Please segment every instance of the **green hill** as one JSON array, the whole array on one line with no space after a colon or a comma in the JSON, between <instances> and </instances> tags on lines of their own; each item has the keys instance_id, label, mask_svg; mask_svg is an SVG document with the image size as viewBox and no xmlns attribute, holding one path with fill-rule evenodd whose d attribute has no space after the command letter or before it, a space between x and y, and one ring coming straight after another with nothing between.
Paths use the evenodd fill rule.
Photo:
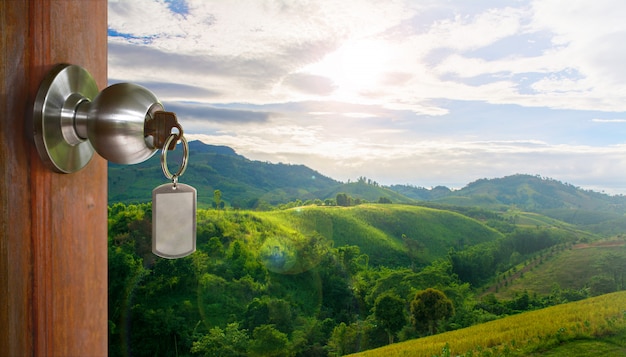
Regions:
<instances>
[{"instance_id":1,"label":"green hill","mask_svg":"<svg viewBox=\"0 0 626 357\"><path fill-rule=\"evenodd\" d=\"M350 356L426 356L553 356L623 356L626 352L626 320L623 308L626 304L626 292L620 292L524 313L458 330L399 343L355 354Z\"/></svg>"},{"instance_id":2,"label":"green hill","mask_svg":"<svg viewBox=\"0 0 626 357\"><path fill-rule=\"evenodd\" d=\"M369 184L362 180L360 181L348 183L333 187L328 190L318 192L324 196L322 197L330 198L334 198L341 193L345 193L352 197L358 198L370 202L378 202L380 198L385 198L394 203L415 203L415 200L407 197L387 187L373 184Z\"/></svg>"},{"instance_id":3,"label":"green hill","mask_svg":"<svg viewBox=\"0 0 626 357\"><path fill-rule=\"evenodd\" d=\"M232 206L247 208L255 208L264 201L273 205L301 199L318 198L321 190L329 191L341 184L303 165L275 164L247 159L227 147L207 145L199 141L189 142L190 156L188 167L180 181L194 186L198 193L198 201L201 206L210 206L213 201L213 192L219 189L222 193L222 199ZM161 170L160 154L158 153L145 162L135 165L120 165L109 163L108 172L108 182L109 202L136 203L150 201L152 188L167 182ZM176 157L183 151L179 148L168 155L168 161L173 166L181 161Z\"/></svg>"},{"instance_id":4,"label":"green hill","mask_svg":"<svg viewBox=\"0 0 626 357\"><path fill-rule=\"evenodd\" d=\"M335 246L354 245L370 257L370 262L376 265L397 266L407 266L411 264L408 250L414 246L417 263L426 264L446 255L450 247L470 246L496 240L503 235L478 221L453 212L423 207L391 204L365 204L351 207L326 207L308 206L287 210L262 213L251 213L259 217L270 219L302 234L320 234L325 238L332 241Z\"/></svg>"},{"instance_id":5,"label":"green hill","mask_svg":"<svg viewBox=\"0 0 626 357\"><path fill-rule=\"evenodd\" d=\"M452 211L413 205L391 204L363 204L348 207L311 205L268 211L199 209L197 216L197 251L188 257L172 260L158 258L151 253L151 206L115 204L109 207L109 316L111 332L110 347L111 355L122 355L127 345L132 355L187 354L194 349L208 355L227 342L233 348L242 348L238 354L268 345L267 339L279 336L290 351L304 355L320 355L351 352L384 346L390 338L373 313L378 299L392 293L400 299L405 313L416 292L434 287L446 294L454 304L455 315L440 326L442 330L451 330L498 318L507 313L551 305L551 301L537 305L536 300L520 309L504 302L487 306L478 301L472 286L479 287L497 272L556 247L560 248L582 237L568 225L536 214L516 213L526 219L533 216L528 225L504 224L514 229L498 231L488 225L492 219L484 210L466 210L467 214L482 218L477 219ZM414 338L423 334L405 318L403 331L397 334L399 341ZM243 348L231 340L241 337L247 341ZM494 310L497 306L508 307L504 313ZM363 333L364 340L357 338L356 333Z\"/></svg>"},{"instance_id":6,"label":"green hill","mask_svg":"<svg viewBox=\"0 0 626 357\"><path fill-rule=\"evenodd\" d=\"M454 205L490 207L494 209L498 209L504 206L514 206L527 211L544 211L557 213L561 210L569 210L572 216L573 210L587 212L611 212L621 214L626 213L626 196L611 196L603 193L587 190L553 179L545 178L535 175L516 174L499 178L477 180L458 190L451 190L439 186L432 189L402 185L394 185L389 188L415 199L440 202ZM564 212L560 214L567 216Z\"/></svg>"},{"instance_id":7,"label":"green hill","mask_svg":"<svg viewBox=\"0 0 626 357\"><path fill-rule=\"evenodd\" d=\"M565 249L552 249L544 252L540 255L518 266L517 271L506 278L507 284L500 282L498 290L495 294L498 298L512 298L524 292L546 295L553 294L555 288L572 291L576 291L588 288L593 296L626 288L626 241L620 237L615 239L576 244Z\"/></svg>"},{"instance_id":8,"label":"green hill","mask_svg":"<svg viewBox=\"0 0 626 357\"><path fill-rule=\"evenodd\" d=\"M511 209L538 213L608 236L626 231L626 196L613 196L586 190L552 179L528 175L514 175L493 179L481 179L469 184L461 190L451 190L440 185L431 189L405 185L384 186L362 177L355 182L341 183L303 165L275 164L247 159L228 147L208 145L195 140L190 144L190 157L188 169L180 180L193 186L198 190L199 207L212 207L214 190L221 190L222 200L229 207L248 209L265 208L296 201L333 200L342 192L357 201L378 202L381 198L396 203L426 202L452 207L478 207L489 210L504 211ZM109 164L109 202L137 203L151 201L151 189L166 182L160 167L160 158L158 154L145 162L135 165L123 165ZM176 157L182 150L171 152L169 161L173 167L181 160Z\"/></svg>"}]
</instances>

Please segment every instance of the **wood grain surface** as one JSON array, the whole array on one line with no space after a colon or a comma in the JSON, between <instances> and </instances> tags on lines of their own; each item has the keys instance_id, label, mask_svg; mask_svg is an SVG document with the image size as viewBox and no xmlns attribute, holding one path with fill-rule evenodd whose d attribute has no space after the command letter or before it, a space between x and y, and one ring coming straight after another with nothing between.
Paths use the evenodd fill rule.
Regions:
<instances>
[{"instance_id":1,"label":"wood grain surface","mask_svg":"<svg viewBox=\"0 0 626 357\"><path fill-rule=\"evenodd\" d=\"M107 352L107 206L106 161L97 156L80 172L72 174L59 174L46 169L38 156L32 137L32 103L40 83L48 71L60 62L84 66L96 80L100 89L106 87L107 69L107 0L76 1L72 0L9 0L0 2L0 322L0 354L11 356L105 356Z\"/></svg>"}]
</instances>

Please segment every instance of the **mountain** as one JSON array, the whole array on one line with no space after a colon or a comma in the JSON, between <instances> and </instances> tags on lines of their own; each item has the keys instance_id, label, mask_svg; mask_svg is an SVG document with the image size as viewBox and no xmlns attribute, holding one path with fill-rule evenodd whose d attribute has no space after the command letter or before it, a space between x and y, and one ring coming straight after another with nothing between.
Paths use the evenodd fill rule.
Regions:
<instances>
[{"instance_id":1,"label":"mountain","mask_svg":"<svg viewBox=\"0 0 626 357\"><path fill-rule=\"evenodd\" d=\"M254 208L263 202L274 205L300 199L319 198L321 191L329 192L340 183L303 165L277 164L250 160L238 154L230 147L208 145L198 141L191 141L189 145L189 155L188 167L180 181L191 185L197 189L199 205L209 205L214 201L214 190L221 190L222 199L231 205L246 208ZM168 181L162 172L159 152L145 162L135 165L125 165L109 164L109 202L121 202L125 203L150 201L152 189ZM168 154L168 161L172 168L181 161L175 157L183 150L179 149Z\"/></svg>"},{"instance_id":2,"label":"mountain","mask_svg":"<svg viewBox=\"0 0 626 357\"><path fill-rule=\"evenodd\" d=\"M446 205L468 207L480 207L493 210L503 210L513 208L523 211L536 212L566 222L585 227L593 231L609 234L616 234L626 228L626 196L611 196L606 194L583 189L554 179L522 174L517 174L501 178L489 179L480 179L471 183L459 190L450 190L445 187L437 187L431 190L425 188L402 185L394 185L389 188L412 198Z\"/></svg>"},{"instance_id":3,"label":"mountain","mask_svg":"<svg viewBox=\"0 0 626 357\"><path fill-rule=\"evenodd\" d=\"M439 186L432 189L402 185L392 185L391 189L402 194L415 199L433 201L463 206L476 206L497 208L514 205L521 209L532 211L556 209L569 209L596 210L626 212L626 196L610 196L606 194L582 189L554 179L522 174L516 174L502 178L486 179L480 179L471 183L459 190L451 190L446 187Z\"/></svg>"},{"instance_id":4,"label":"mountain","mask_svg":"<svg viewBox=\"0 0 626 357\"><path fill-rule=\"evenodd\" d=\"M579 188L557 180L530 175L517 174L501 178L476 180L459 190L452 190L441 185L430 189L405 185L382 186L361 177L355 182L341 183L303 165L279 164L250 160L236 153L232 148L205 144L199 141L191 141L189 167L179 181L193 185L198 191L199 207L210 207L214 200L214 190L221 190L222 200L229 206L245 208L257 208L267 205L277 205L298 200L335 199L339 193L344 193L355 199L376 202L383 198L394 203L414 204L418 202L451 207L477 207L497 211L512 209L539 213L562 221L585 227L596 232L615 234L626 230L626 196L612 196ZM150 202L152 188L167 182L160 167L160 155L158 154L145 162L133 166L109 164L109 202ZM172 167L180 163L180 149L169 153L168 160Z\"/></svg>"}]
</instances>

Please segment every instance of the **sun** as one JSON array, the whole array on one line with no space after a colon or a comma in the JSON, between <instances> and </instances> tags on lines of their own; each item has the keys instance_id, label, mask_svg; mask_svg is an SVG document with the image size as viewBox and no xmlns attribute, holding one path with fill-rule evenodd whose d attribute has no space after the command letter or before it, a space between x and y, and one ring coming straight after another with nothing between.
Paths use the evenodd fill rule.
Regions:
<instances>
[{"instance_id":1,"label":"sun","mask_svg":"<svg viewBox=\"0 0 626 357\"><path fill-rule=\"evenodd\" d=\"M390 71L391 47L385 42L381 40L361 40L348 42L335 51L329 54L320 61L305 68L305 72L326 77L331 79L337 87L337 92L355 94L373 89L379 85L382 73Z\"/></svg>"}]
</instances>

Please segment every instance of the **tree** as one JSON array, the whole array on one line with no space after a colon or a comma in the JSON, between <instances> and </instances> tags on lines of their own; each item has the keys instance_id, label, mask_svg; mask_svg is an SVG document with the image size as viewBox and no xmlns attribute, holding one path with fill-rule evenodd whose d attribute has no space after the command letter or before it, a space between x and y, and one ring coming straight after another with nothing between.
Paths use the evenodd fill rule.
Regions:
<instances>
[{"instance_id":1,"label":"tree","mask_svg":"<svg viewBox=\"0 0 626 357\"><path fill-rule=\"evenodd\" d=\"M412 322L417 329L428 330L426 331L432 336L438 325L439 321L450 317L454 315L454 307L451 301L442 291L431 288L418 292L415 297L411 302L410 306Z\"/></svg>"},{"instance_id":2,"label":"tree","mask_svg":"<svg viewBox=\"0 0 626 357\"><path fill-rule=\"evenodd\" d=\"M254 329L253 334L253 339L249 345L249 351L251 356L286 356L290 355L287 349L289 341L287 335L274 328L273 325L263 325Z\"/></svg>"},{"instance_id":3,"label":"tree","mask_svg":"<svg viewBox=\"0 0 626 357\"><path fill-rule=\"evenodd\" d=\"M346 207L350 205L350 200L349 196L345 193L338 193L336 196L336 202L337 206L342 206Z\"/></svg>"},{"instance_id":4,"label":"tree","mask_svg":"<svg viewBox=\"0 0 626 357\"><path fill-rule=\"evenodd\" d=\"M239 325L237 322L228 324L224 330L218 327L210 329L209 333L193 343L191 350L192 353L197 353L203 356L214 356L218 355L227 356L245 356L249 341L247 330L243 329L239 329Z\"/></svg>"},{"instance_id":5,"label":"tree","mask_svg":"<svg viewBox=\"0 0 626 357\"><path fill-rule=\"evenodd\" d=\"M379 197L378 203L385 204L390 204L392 203L391 199L390 199L386 197L381 197L383 196Z\"/></svg>"},{"instance_id":6,"label":"tree","mask_svg":"<svg viewBox=\"0 0 626 357\"><path fill-rule=\"evenodd\" d=\"M380 326L384 328L388 335L390 345L394 342L394 335L403 328L406 323L405 309L404 308L406 302L395 294L386 293L377 298L374 307L374 315Z\"/></svg>"},{"instance_id":7,"label":"tree","mask_svg":"<svg viewBox=\"0 0 626 357\"><path fill-rule=\"evenodd\" d=\"M220 209L224 208L224 202L221 201L222 194L220 190L218 189L217 188L214 192L214 196L213 207L216 209Z\"/></svg>"},{"instance_id":8,"label":"tree","mask_svg":"<svg viewBox=\"0 0 626 357\"><path fill-rule=\"evenodd\" d=\"M614 285L614 291L616 291L624 289L626 272L626 263L622 257L622 255L614 252L609 252L601 257L601 258L595 265L600 271L608 277L612 278Z\"/></svg>"}]
</instances>

